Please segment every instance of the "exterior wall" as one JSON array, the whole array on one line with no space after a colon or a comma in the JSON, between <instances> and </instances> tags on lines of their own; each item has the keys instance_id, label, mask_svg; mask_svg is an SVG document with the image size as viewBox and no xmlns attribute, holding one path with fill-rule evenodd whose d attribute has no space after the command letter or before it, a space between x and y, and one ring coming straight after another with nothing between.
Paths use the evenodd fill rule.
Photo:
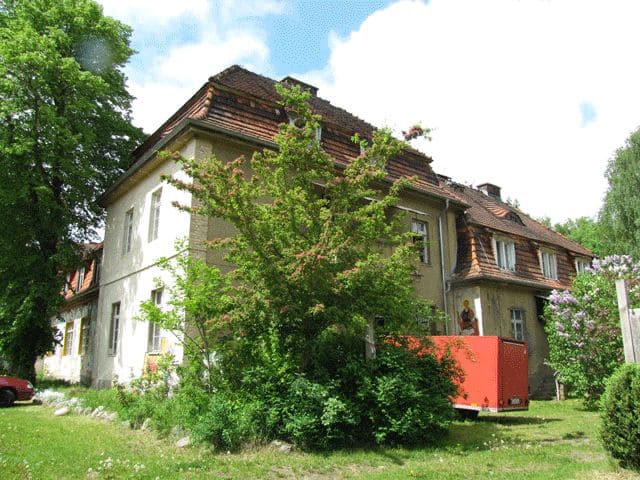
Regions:
<instances>
[{"instance_id":1,"label":"exterior wall","mask_svg":"<svg viewBox=\"0 0 640 480\"><path fill-rule=\"evenodd\" d=\"M51 319L51 325L57 329L61 344L57 346L53 352L42 358L41 368L43 373L46 377L59 379L86 384L91 384L94 361L94 350L95 344L94 337L96 326L98 301L95 299L70 309ZM90 322L85 350L81 355L81 328L83 319ZM68 340L65 336L66 325L72 321L74 333L72 343L67 347L66 356L64 346Z\"/></svg>"},{"instance_id":2,"label":"exterior wall","mask_svg":"<svg viewBox=\"0 0 640 480\"><path fill-rule=\"evenodd\" d=\"M193 216L191 220L189 239L192 254L204 260L210 265L219 267L223 271L229 271L233 266L224 260L224 253L216 249L206 249L204 244L208 240L228 237L235 234L235 229L231 224L219 218L209 218L201 216ZM241 156L250 158L255 150L245 144L216 138L198 138L196 144L195 159L204 159L213 154L222 161L229 162Z\"/></svg>"},{"instance_id":3,"label":"exterior wall","mask_svg":"<svg viewBox=\"0 0 640 480\"><path fill-rule=\"evenodd\" d=\"M92 383L99 387L109 386L115 377L121 382L126 382L140 375L147 357L148 323L136 320L140 303L149 299L157 278L170 285L171 279L155 265L160 256L170 257L175 254L174 243L176 239L188 239L189 252L226 272L233 267L223 259L223 252L206 248L204 241L234 235L234 229L229 223L217 218L208 218L198 215L189 215L174 208L170 203L192 204L190 196L160 181L160 174L179 176L183 174L174 162L167 160L155 166L151 172L140 175L135 184L108 205L96 337L96 366ZM449 209L443 200L409 191L400 200L408 232L413 218L428 224L429 262L418 265L415 286L419 295L432 301L438 307L445 310L450 307L445 301L444 279L454 270L456 254L455 212ZM218 136L198 135L187 142L182 149L183 156L202 160L213 153L221 160L230 161L242 155L250 157L254 150L251 146ZM148 242L151 195L162 185L162 201L159 239ZM113 356L109 351L112 305L120 301L120 328L117 352ZM129 209L133 209L134 234L131 252L124 254L124 217ZM171 332L165 332L168 342L168 350L176 355L176 360L181 361L182 351L178 340ZM169 292L165 290L164 297L165 303ZM442 250L440 244L441 237L443 241Z\"/></svg>"},{"instance_id":4,"label":"exterior wall","mask_svg":"<svg viewBox=\"0 0 640 480\"><path fill-rule=\"evenodd\" d=\"M147 348L149 324L135 319L139 312L140 304L149 299L156 286L156 279L161 278L168 283L167 274L159 269L156 263L160 257L170 257L175 255L175 242L181 239L188 240L190 225L190 215L175 208L173 202L190 205L190 194L181 191L161 180L161 174L187 180L177 163L170 160L164 160L158 164L152 172L139 180L136 184L107 207L104 248L104 258L101 278L96 337L96 365L93 381L94 386L103 387L110 386L115 376L122 383L142 374ZM151 211L151 196L160 186L162 189L158 238L150 241L149 234ZM109 343L111 325L112 305L120 301L120 326L116 354L109 353ZM126 212L133 209L133 238L131 250L124 254L124 221ZM177 338L170 332L163 332L165 349L176 356L176 361L181 361L182 351ZM196 150L196 140L191 140L180 151L185 158L193 158ZM168 293L165 288L163 303L166 303Z\"/></svg>"},{"instance_id":5,"label":"exterior wall","mask_svg":"<svg viewBox=\"0 0 640 480\"><path fill-rule=\"evenodd\" d=\"M524 338L528 343L529 367L529 384L531 397L545 396L550 387L553 377L551 370L543 363L548 355L548 345L543 325L537 317L536 302L536 296L539 292L534 290L505 284L483 283L478 285L456 288L453 293L454 302L457 306L456 315L458 315L462 305L463 299L471 299L477 317L482 325L481 331L483 335L495 335L508 338L513 337L511 314L511 309L518 309L524 311Z\"/></svg>"},{"instance_id":6,"label":"exterior wall","mask_svg":"<svg viewBox=\"0 0 640 480\"><path fill-rule=\"evenodd\" d=\"M412 219L427 224L428 250L429 261L425 263L417 263L415 282L415 288L418 295L433 302L438 308L446 311L449 307L445 301L445 280L454 268L456 241L455 216L450 210L446 210L446 202L410 191L405 191L402 195L398 204L401 209L407 231L410 231Z\"/></svg>"}]
</instances>

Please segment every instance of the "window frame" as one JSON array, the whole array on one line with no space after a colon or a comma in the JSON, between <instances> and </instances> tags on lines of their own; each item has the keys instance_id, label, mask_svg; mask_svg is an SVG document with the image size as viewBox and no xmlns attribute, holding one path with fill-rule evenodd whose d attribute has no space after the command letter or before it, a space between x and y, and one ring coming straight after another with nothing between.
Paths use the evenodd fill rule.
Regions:
<instances>
[{"instance_id":1,"label":"window frame","mask_svg":"<svg viewBox=\"0 0 640 480\"><path fill-rule=\"evenodd\" d=\"M494 256L496 264L501 271L515 272L517 261L515 245L515 241L507 237L497 236L492 237L492 244L494 252Z\"/></svg>"},{"instance_id":2,"label":"window frame","mask_svg":"<svg viewBox=\"0 0 640 480\"><path fill-rule=\"evenodd\" d=\"M73 348L75 324L74 320L66 321L65 325L64 340L62 354L64 356L68 356L72 354Z\"/></svg>"},{"instance_id":3,"label":"window frame","mask_svg":"<svg viewBox=\"0 0 640 480\"><path fill-rule=\"evenodd\" d=\"M125 255L131 252L132 248L133 240L133 217L134 211L133 206L125 212L123 234L123 245L122 254Z\"/></svg>"},{"instance_id":4,"label":"window frame","mask_svg":"<svg viewBox=\"0 0 640 480\"><path fill-rule=\"evenodd\" d=\"M147 353L155 354L161 352L162 348L162 329L156 322L149 322L149 326L147 344ZM152 290L151 295L151 300L156 307L161 308L163 300L164 290L163 288Z\"/></svg>"},{"instance_id":5,"label":"window frame","mask_svg":"<svg viewBox=\"0 0 640 480\"><path fill-rule=\"evenodd\" d=\"M111 312L109 333L108 354L114 356L117 354L120 334L121 322L121 302L120 301L112 303L111 308Z\"/></svg>"},{"instance_id":6,"label":"window frame","mask_svg":"<svg viewBox=\"0 0 640 480\"><path fill-rule=\"evenodd\" d=\"M413 244L416 245L420 242L423 244L419 250L419 258L421 264L429 265L431 260L429 245L429 224L424 220L413 218L411 220L411 231ZM424 229L417 230L415 226L422 226Z\"/></svg>"},{"instance_id":7,"label":"window frame","mask_svg":"<svg viewBox=\"0 0 640 480\"><path fill-rule=\"evenodd\" d=\"M544 277L548 279L554 280L558 280L558 269L557 254L553 250L547 249L539 249L539 259L541 271Z\"/></svg>"},{"instance_id":8,"label":"window frame","mask_svg":"<svg viewBox=\"0 0 640 480\"><path fill-rule=\"evenodd\" d=\"M79 293L81 290L84 283L85 278L86 274L86 269L85 265L83 265L77 270L76 275L76 284L74 290L75 293Z\"/></svg>"},{"instance_id":9,"label":"window frame","mask_svg":"<svg viewBox=\"0 0 640 480\"><path fill-rule=\"evenodd\" d=\"M151 193L150 207L149 226L148 238L148 242L151 242L155 240L159 237L160 213L162 202L162 196L163 190L161 186Z\"/></svg>"},{"instance_id":10,"label":"window frame","mask_svg":"<svg viewBox=\"0 0 640 480\"><path fill-rule=\"evenodd\" d=\"M525 317L525 310L521 308L515 307L510 308L511 331L511 335L514 340L524 341L526 340ZM520 338L519 338L517 330L518 324L520 329Z\"/></svg>"},{"instance_id":11,"label":"window frame","mask_svg":"<svg viewBox=\"0 0 640 480\"><path fill-rule=\"evenodd\" d=\"M89 349L90 327L90 317L84 317L80 319L79 337L78 346L78 355L82 356L86 354Z\"/></svg>"},{"instance_id":12,"label":"window frame","mask_svg":"<svg viewBox=\"0 0 640 480\"><path fill-rule=\"evenodd\" d=\"M587 269L591 267L591 262L588 258L582 257L576 257L574 261L574 266L577 274L584 273Z\"/></svg>"}]
</instances>

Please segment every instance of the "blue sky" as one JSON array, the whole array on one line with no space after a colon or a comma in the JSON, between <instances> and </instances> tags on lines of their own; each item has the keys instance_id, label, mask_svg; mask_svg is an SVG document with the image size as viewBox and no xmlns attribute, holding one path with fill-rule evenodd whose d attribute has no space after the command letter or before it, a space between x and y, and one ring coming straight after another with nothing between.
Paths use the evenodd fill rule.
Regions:
<instances>
[{"instance_id":1,"label":"blue sky","mask_svg":"<svg viewBox=\"0 0 640 480\"><path fill-rule=\"evenodd\" d=\"M319 87L319 95L378 126L388 126L398 132L417 121L434 129L433 142L418 141L414 146L433 157L433 169L463 183L475 185L488 182L502 186L503 196L518 200L523 210L536 217L549 216L555 221L597 214L606 188L604 173L609 157L640 124L640 63L634 61L640 41L640 2L632 0L370 0L215 0L99 0L107 13L134 27L132 43L138 52L127 69L130 91L135 95L134 122L151 133L212 75L235 63L277 80L290 74Z\"/></svg>"}]
</instances>

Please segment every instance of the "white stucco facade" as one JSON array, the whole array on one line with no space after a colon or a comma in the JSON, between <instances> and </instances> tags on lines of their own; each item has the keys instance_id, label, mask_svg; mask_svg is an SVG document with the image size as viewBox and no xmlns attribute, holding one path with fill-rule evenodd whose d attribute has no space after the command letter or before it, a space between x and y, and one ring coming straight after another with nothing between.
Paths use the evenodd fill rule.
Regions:
<instances>
[{"instance_id":1,"label":"white stucco facade","mask_svg":"<svg viewBox=\"0 0 640 480\"><path fill-rule=\"evenodd\" d=\"M60 342L53 351L43 357L38 368L45 377L65 380L74 383L80 382L89 385L92 381L92 375L94 360L93 348L95 344L94 339L97 315L97 298L90 301L64 311L52 319L52 326L56 328Z\"/></svg>"},{"instance_id":2,"label":"white stucco facade","mask_svg":"<svg viewBox=\"0 0 640 480\"><path fill-rule=\"evenodd\" d=\"M153 291L158 288L157 278L168 284L171 280L157 265L158 258L176 255L175 241L188 239L190 228L190 214L173 206L174 202L188 206L192 203L190 193L179 190L161 179L163 175L185 180L186 176L177 163L170 159L155 161L150 170L138 178L134 178L119 196L108 204L105 231L103 265L97 314L98 318L95 339L95 364L92 385L99 387L109 387L114 380L125 383L141 375L149 348L149 322L138 320L140 303L150 299ZM178 362L182 360L182 346L173 332L160 331L162 351L172 353ZM182 148L181 153L185 158L194 158L196 141L192 140ZM169 292L164 288L162 303L166 304ZM115 327L114 313L117 313L117 327Z\"/></svg>"}]
</instances>

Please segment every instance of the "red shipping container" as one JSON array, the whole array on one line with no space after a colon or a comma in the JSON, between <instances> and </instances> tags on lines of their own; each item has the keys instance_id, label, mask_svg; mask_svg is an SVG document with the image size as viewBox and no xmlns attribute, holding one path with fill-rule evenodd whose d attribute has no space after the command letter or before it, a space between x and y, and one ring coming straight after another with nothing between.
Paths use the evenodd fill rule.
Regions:
<instances>
[{"instance_id":1,"label":"red shipping container","mask_svg":"<svg viewBox=\"0 0 640 480\"><path fill-rule=\"evenodd\" d=\"M459 395L453 401L455 407L473 417L480 411L498 412L502 411L527 410L529 405L528 392L528 355L526 342L494 336L433 336L432 339L439 348L449 347L452 354L465 374L464 381L459 385L460 389Z\"/></svg>"}]
</instances>

